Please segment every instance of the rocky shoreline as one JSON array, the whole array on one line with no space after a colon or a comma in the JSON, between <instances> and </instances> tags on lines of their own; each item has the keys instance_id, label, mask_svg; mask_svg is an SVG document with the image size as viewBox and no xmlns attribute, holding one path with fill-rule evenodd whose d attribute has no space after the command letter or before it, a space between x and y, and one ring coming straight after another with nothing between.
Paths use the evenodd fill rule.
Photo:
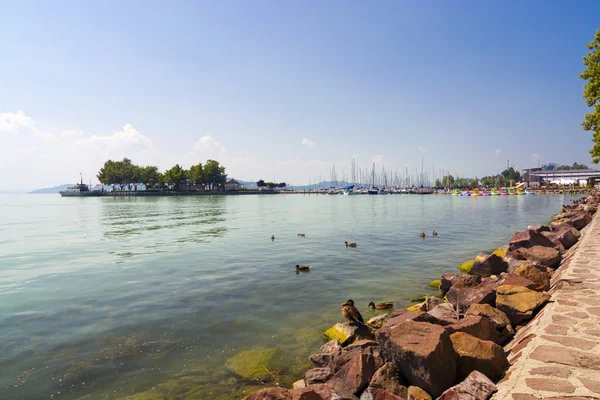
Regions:
<instances>
[{"instance_id":1,"label":"rocky shoreline","mask_svg":"<svg viewBox=\"0 0 600 400\"><path fill-rule=\"evenodd\" d=\"M342 323L333 326L324 334L330 341L321 347L321 352L310 357L313 368L305 372L305 378L295 382L292 389L276 387L262 389L245 398L249 400L363 400L489 399L497 390L495 383L505 378L506 372L515 358L514 336L521 333L527 322L533 319L550 299L550 281L561 262L568 263L584 228L591 222L600 202L600 195L596 193L566 206L547 226L532 226L511 236L508 245L487 256L483 255L461 267L462 274L450 273L442 274L439 284L440 297L428 296L425 301L414 306L374 317L367 322L369 328Z\"/></svg>"}]
</instances>

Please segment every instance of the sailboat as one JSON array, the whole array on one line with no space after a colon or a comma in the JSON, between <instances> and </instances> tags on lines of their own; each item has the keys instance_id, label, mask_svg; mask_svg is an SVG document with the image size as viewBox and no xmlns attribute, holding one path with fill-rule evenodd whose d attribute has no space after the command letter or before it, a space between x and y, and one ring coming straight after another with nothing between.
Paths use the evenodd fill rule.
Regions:
<instances>
[{"instance_id":1,"label":"sailboat","mask_svg":"<svg viewBox=\"0 0 600 400\"><path fill-rule=\"evenodd\" d=\"M374 195L379 194L379 190L378 188L374 186L374 176L375 172L374 169L375 165L373 162L372 177L372 181L371 186L368 190L368 194L370 195Z\"/></svg>"}]
</instances>

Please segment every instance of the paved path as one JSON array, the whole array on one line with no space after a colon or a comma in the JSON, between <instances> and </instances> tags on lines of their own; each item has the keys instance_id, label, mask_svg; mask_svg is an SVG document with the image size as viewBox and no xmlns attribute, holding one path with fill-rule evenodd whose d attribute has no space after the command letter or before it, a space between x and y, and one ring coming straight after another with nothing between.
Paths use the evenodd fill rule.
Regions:
<instances>
[{"instance_id":1,"label":"paved path","mask_svg":"<svg viewBox=\"0 0 600 400\"><path fill-rule=\"evenodd\" d=\"M509 359L512 365L503 381L498 386L499 392L492 398L496 400L574 399L600 399L600 210L590 225L583 230L583 236L577 245L567 252L565 259L552 280L551 301L528 326L518 331L514 341L505 348L510 351Z\"/></svg>"}]
</instances>

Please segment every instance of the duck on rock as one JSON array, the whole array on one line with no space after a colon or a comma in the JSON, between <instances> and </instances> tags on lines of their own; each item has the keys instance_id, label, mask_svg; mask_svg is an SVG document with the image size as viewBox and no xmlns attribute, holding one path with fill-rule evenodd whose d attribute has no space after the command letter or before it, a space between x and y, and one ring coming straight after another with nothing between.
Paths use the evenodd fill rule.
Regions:
<instances>
[{"instance_id":1,"label":"duck on rock","mask_svg":"<svg viewBox=\"0 0 600 400\"><path fill-rule=\"evenodd\" d=\"M358 310L354 305L354 300L350 299L343 303L341 308L342 314L352 324L362 325L366 325L362 316Z\"/></svg>"}]
</instances>

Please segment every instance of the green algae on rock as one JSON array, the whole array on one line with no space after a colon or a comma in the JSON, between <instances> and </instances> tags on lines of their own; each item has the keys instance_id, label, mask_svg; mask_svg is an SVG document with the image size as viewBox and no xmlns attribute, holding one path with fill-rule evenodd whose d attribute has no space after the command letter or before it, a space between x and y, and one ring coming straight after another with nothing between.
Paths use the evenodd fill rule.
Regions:
<instances>
[{"instance_id":1,"label":"green algae on rock","mask_svg":"<svg viewBox=\"0 0 600 400\"><path fill-rule=\"evenodd\" d=\"M268 349L243 351L228 359L225 364L228 369L241 377L249 379L266 379L271 377L272 373L269 368L277 352L277 348L270 348Z\"/></svg>"},{"instance_id":2,"label":"green algae on rock","mask_svg":"<svg viewBox=\"0 0 600 400\"><path fill-rule=\"evenodd\" d=\"M412 302L422 302L426 300L427 295L418 295L420 296L411 297L410 300ZM441 280L440 283L441 285Z\"/></svg>"},{"instance_id":3,"label":"green algae on rock","mask_svg":"<svg viewBox=\"0 0 600 400\"><path fill-rule=\"evenodd\" d=\"M459 269L461 273L468 273L475 262L477 260L473 259L468 261L458 266L458 270Z\"/></svg>"},{"instance_id":4,"label":"green algae on rock","mask_svg":"<svg viewBox=\"0 0 600 400\"><path fill-rule=\"evenodd\" d=\"M437 279L439 280L435 280L429 283L429 287L436 289L440 289L439 288L441 284L441 280Z\"/></svg>"}]
</instances>

